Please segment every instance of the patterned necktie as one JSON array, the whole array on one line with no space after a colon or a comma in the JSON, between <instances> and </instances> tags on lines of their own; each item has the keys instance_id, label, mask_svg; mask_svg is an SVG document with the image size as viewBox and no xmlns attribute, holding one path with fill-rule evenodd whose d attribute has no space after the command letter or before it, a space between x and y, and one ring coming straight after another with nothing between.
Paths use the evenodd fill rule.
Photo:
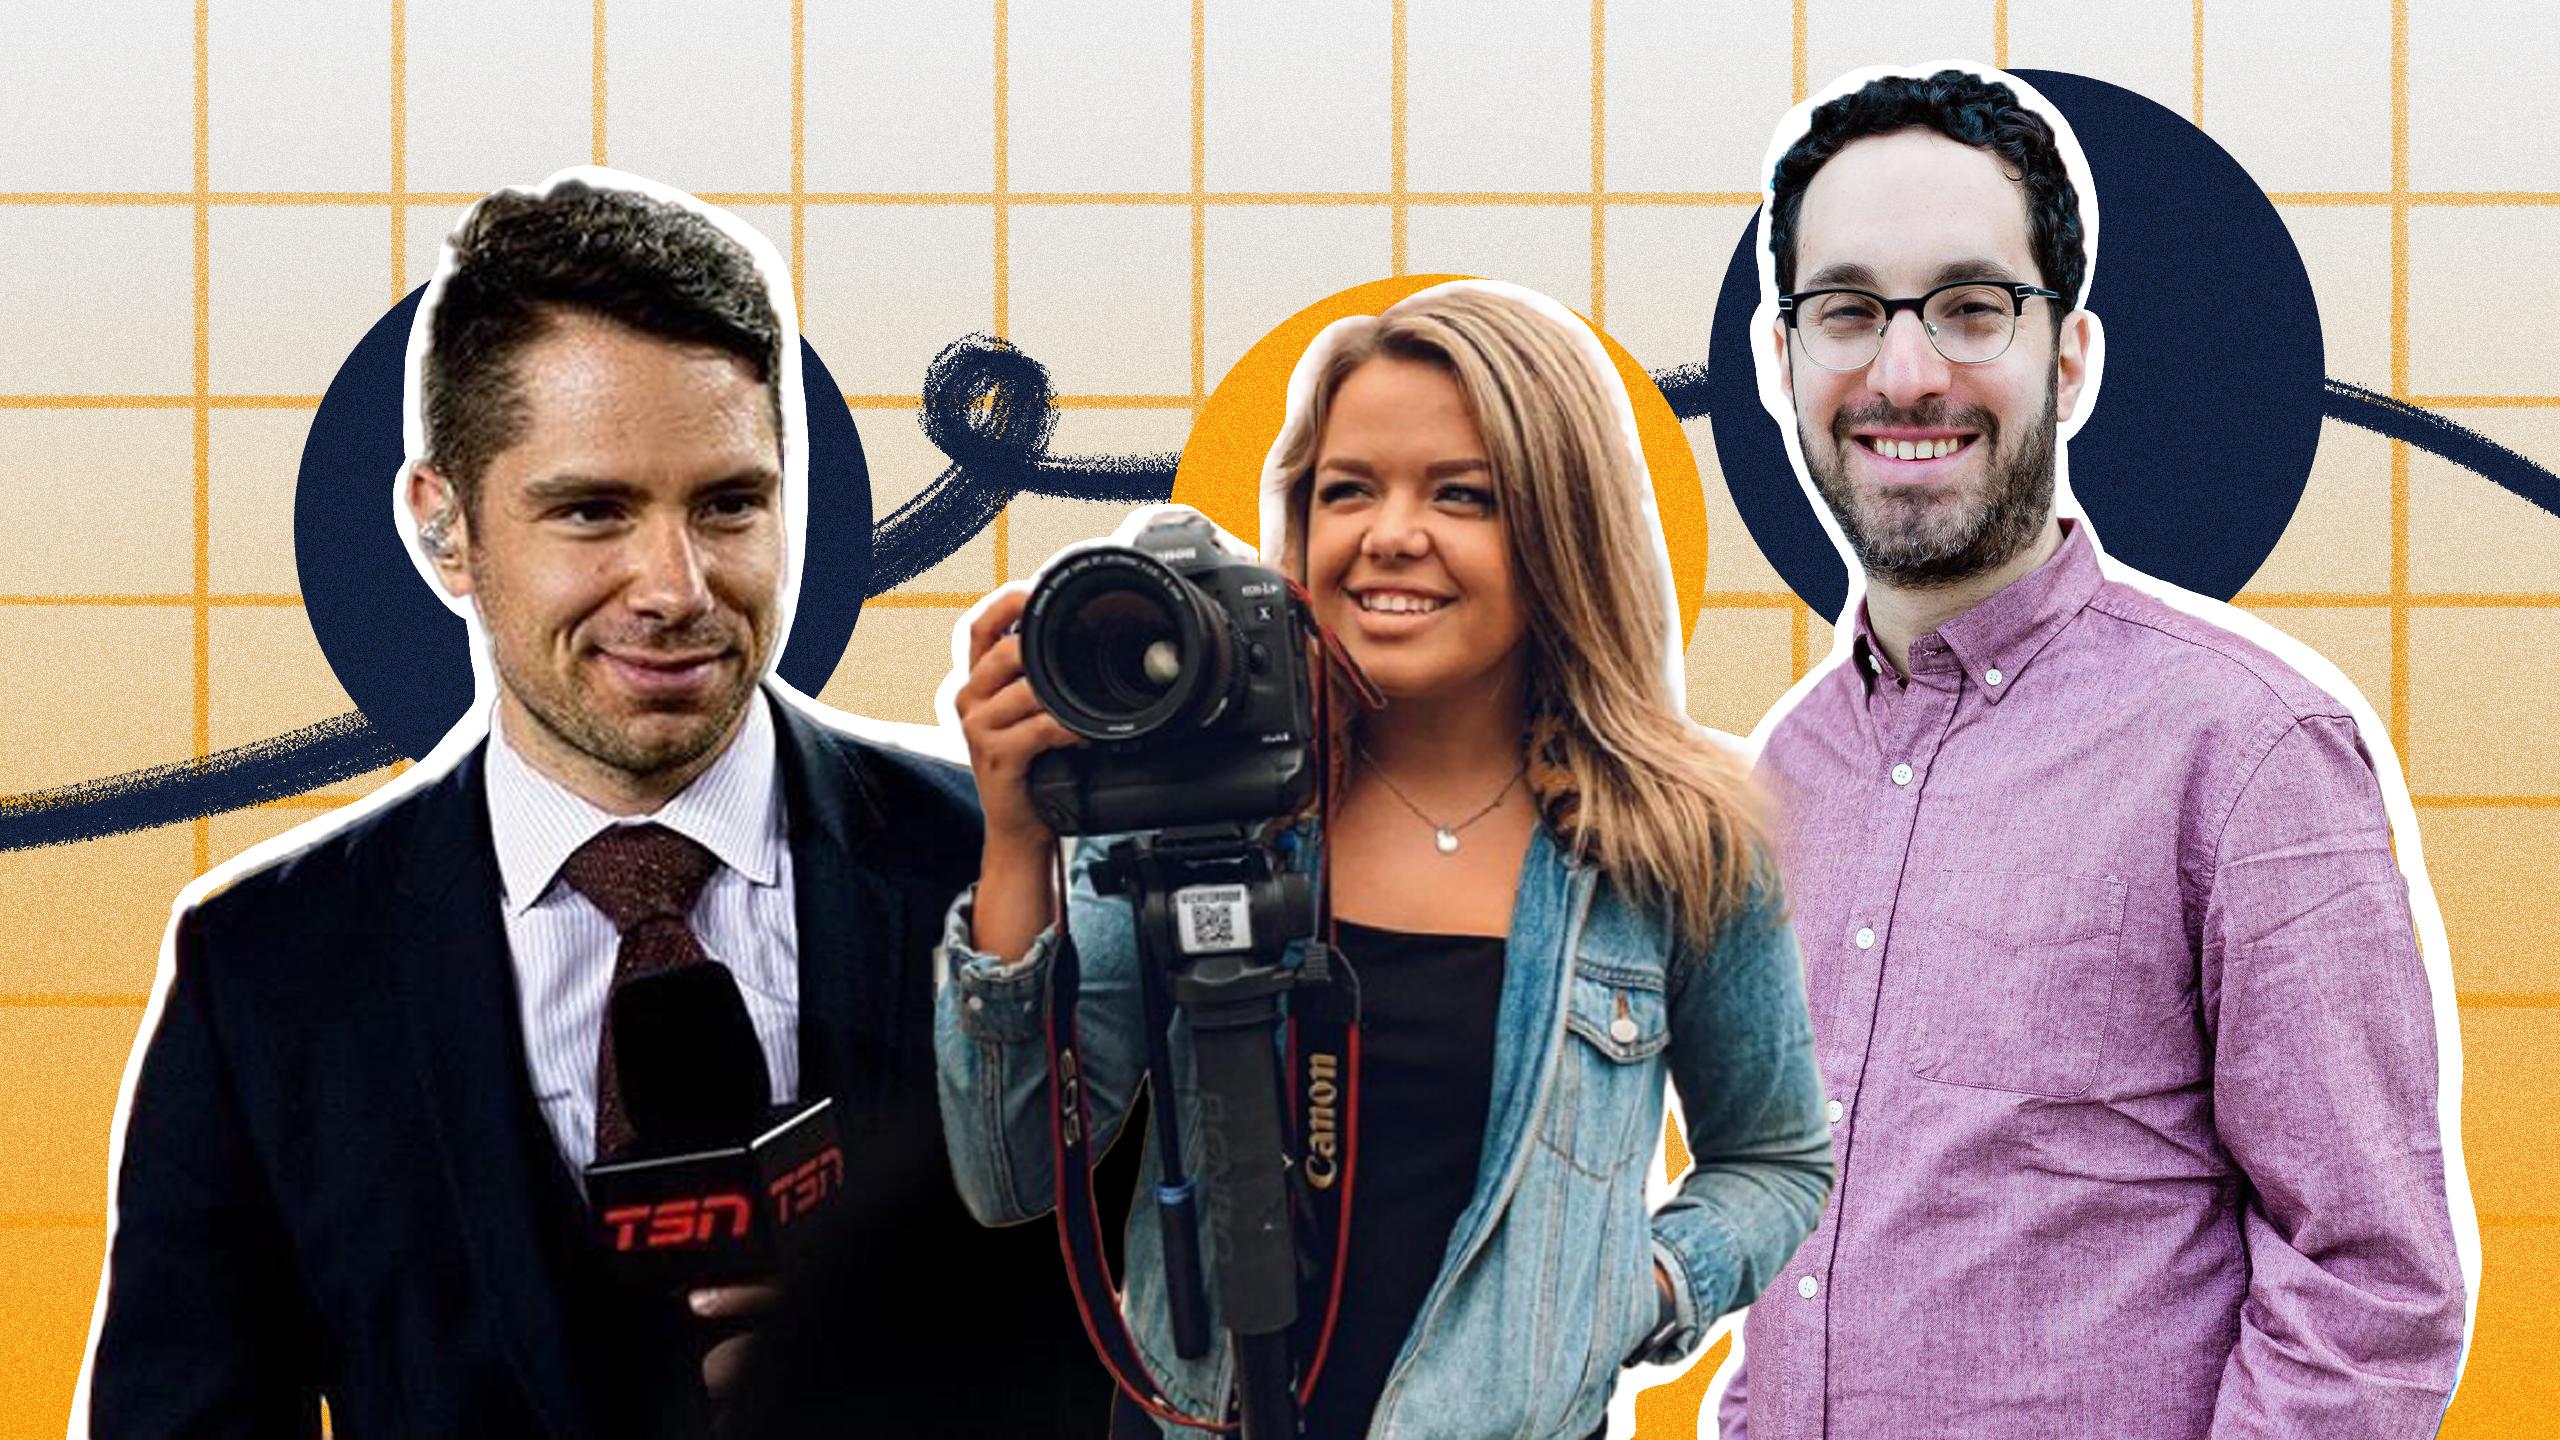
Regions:
<instances>
[{"instance_id":1,"label":"patterned necktie","mask_svg":"<svg viewBox=\"0 0 2560 1440\"><path fill-rule=\"evenodd\" d=\"M711 963L688 921L694 903L721 861L698 843L666 827L653 824L608 827L578 848L562 865L561 876L608 917L621 935L600 1032L596 1079L595 1159L613 1160L631 1145L636 1136L624 1105L616 1069L611 998L627 981L690 965Z\"/></svg>"}]
</instances>

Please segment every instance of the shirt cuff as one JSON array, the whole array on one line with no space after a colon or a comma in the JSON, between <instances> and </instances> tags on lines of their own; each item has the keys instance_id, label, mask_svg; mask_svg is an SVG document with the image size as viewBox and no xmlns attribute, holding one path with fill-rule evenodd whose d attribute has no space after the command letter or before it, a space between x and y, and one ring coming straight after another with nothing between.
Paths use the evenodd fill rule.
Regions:
<instances>
[{"instance_id":1,"label":"shirt cuff","mask_svg":"<svg viewBox=\"0 0 2560 1440\"><path fill-rule=\"evenodd\" d=\"M1677 1252L1657 1238L1652 1240L1652 1257L1671 1282L1666 1311L1658 1311L1657 1325L1627 1364L1673 1364L1683 1359L1694 1348L1701 1328L1691 1285ZM1662 1299L1656 1286L1658 1304Z\"/></svg>"},{"instance_id":2,"label":"shirt cuff","mask_svg":"<svg viewBox=\"0 0 2560 1440\"><path fill-rule=\"evenodd\" d=\"M975 1038L1007 1043L1030 1043L1044 1038L1049 969L1058 933L1054 923L1038 933L1022 958L1009 963L972 945L975 885L963 891L947 912L944 933L935 953L935 974L946 984L958 986L958 1011L963 1032Z\"/></svg>"}]
</instances>

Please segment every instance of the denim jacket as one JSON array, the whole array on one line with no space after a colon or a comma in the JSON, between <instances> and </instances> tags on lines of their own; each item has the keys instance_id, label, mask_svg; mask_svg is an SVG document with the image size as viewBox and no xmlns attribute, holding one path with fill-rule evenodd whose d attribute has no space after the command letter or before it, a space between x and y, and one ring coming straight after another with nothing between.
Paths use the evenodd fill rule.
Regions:
<instances>
[{"instance_id":1,"label":"denim jacket","mask_svg":"<svg viewBox=\"0 0 2560 1440\"><path fill-rule=\"evenodd\" d=\"M1767 872L1703 957L1674 945L1668 916L1633 908L1539 827L1519 879L1497 1015L1491 1107L1472 1196L1453 1227L1439 1272L1380 1394L1371 1436L1583 1436L1601 1423L1622 1364L1673 1361L1698 1347L1712 1321L1760 1293L1818 1219L1833 1174L1830 1138L1809 1029L1801 963L1772 871ZM1054 1196L1044 1025L1054 927L1012 966L969 947L973 890L952 906L942 954L935 1036L946 1138L961 1195L982 1222L1002 1225L1046 1214ZM1080 1054L1098 1136L1114 1134L1145 1063L1132 920L1126 900L1096 896L1086 874L1100 847L1087 840L1075 852L1069 913L1081 961ZM1223 1339L1200 1361L1172 1354L1157 1226L1140 1205L1126 1228L1126 1306L1131 1333L1172 1401L1191 1415L1223 1414L1231 1366ZM1666 1073L1679 1092L1692 1166L1665 1205L1647 1215L1646 1180L1663 1128ZM1186 1154L1201 1154L1186 1025L1177 1018L1172 1050ZM1659 1260L1672 1283L1677 1325L1656 1347L1635 1353L1664 1320L1651 1268ZM1141 1194L1156 1181L1155 1149L1147 1148Z\"/></svg>"}]
</instances>

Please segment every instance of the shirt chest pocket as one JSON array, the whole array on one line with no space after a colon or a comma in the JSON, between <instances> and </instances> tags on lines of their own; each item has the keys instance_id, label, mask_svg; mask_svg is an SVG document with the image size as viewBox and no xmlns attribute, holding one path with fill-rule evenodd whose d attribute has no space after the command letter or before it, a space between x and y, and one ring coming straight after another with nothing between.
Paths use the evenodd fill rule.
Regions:
<instances>
[{"instance_id":1,"label":"shirt chest pocket","mask_svg":"<svg viewBox=\"0 0 2560 1440\"><path fill-rule=\"evenodd\" d=\"M2061 1098L2083 1095L2095 1080L2112 1006L2126 898L2125 882L2107 877L1943 870L1915 947L1894 957L1912 967L1913 1019L1905 1049L1915 1075L1945 1083Z\"/></svg>"},{"instance_id":2,"label":"shirt chest pocket","mask_svg":"<svg viewBox=\"0 0 2560 1440\"><path fill-rule=\"evenodd\" d=\"M1663 975L1655 969L1600 964L1587 960L1577 962L1567 1001L1566 1030L1543 1138L1582 1170L1605 1177L1643 1161L1661 1124L1661 1055L1669 1043Z\"/></svg>"}]
</instances>

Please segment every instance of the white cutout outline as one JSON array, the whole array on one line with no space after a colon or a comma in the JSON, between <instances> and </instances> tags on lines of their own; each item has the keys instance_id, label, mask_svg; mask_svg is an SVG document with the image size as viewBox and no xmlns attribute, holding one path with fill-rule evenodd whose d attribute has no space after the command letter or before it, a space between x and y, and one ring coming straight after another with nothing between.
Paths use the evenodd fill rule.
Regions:
<instances>
[{"instance_id":1,"label":"white cutout outline","mask_svg":"<svg viewBox=\"0 0 2560 1440\"><path fill-rule=\"evenodd\" d=\"M426 756L369 795L257 843L185 884L172 904L152 987L119 1086L106 1174L108 1207L101 1275L65 1434L75 1440L91 1433L92 1374L114 1275L114 1248L119 1219L116 1195L135 1084L174 979L176 927L180 916L236 881L290 858L445 778L487 738L498 685L488 636L471 602L448 593L424 553L405 498L409 477L426 452L420 377L435 310L454 265L450 232L412 324L406 352L402 397L404 458L387 489L393 523L419 579L468 626L474 678L473 702ZM633 192L685 208L708 221L750 253L779 325L778 370L786 558L778 586L778 618L774 642L758 686L819 726L886 748L967 764L954 733L937 726L877 720L834 709L797 690L774 671L787 644L804 557L807 502L807 429L796 305L788 266L771 240L724 210L657 181L599 166L575 166L557 172L536 186L513 186L494 193L545 194L564 181Z\"/></svg>"},{"instance_id":2,"label":"white cutout outline","mask_svg":"<svg viewBox=\"0 0 2560 1440\"><path fill-rule=\"evenodd\" d=\"M2086 376L2075 414L2057 427L2055 511L2078 522L2099 562L2102 576L2263 649L2349 711L2370 758L2388 818L2396 864L2407 888L2436 1034L2438 1124L2450 1223L2464 1282L2464 1320L2460 1354L2438 1423L2453 1401L2474 1342L2482 1265L2479 1226L2460 1134L2462 1069L2459 1022L2449 943L2434 890L2426 873L2414 804L2388 728L2356 687L2327 658L2254 615L2131 568L2107 553L2070 486L2067 446L2096 403L2103 373L2104 329L2097 315L2083 310L2090 324ZM1783 389L1776 356L1765 342L1777 320L1774 260L1767 240L1774 190L1764 181L1755 251L1761 295L1752 316L1752 354L1759 401L1780 431L1799 485L1849 575L1849 590L1826 657L1785 692L1754 727L1746 743L1755 763L1777 725L1849 658L1867 578L1806 468L1792 400ZM1975 61L1956 59L1924 65L1875 65L1852 70L1809 95L1784 114L1764 155L1762 175L1773 178L1778 161L1810 128L1813 110L1880 77L1921 77L1955 68L2012 88L2021 103L2048 121L2081 206L2086 273L2078 300L2085 300L2097 268L2098 203L2084 154L2066 117L2046 97L2015 75ZM1711 1379L1699 1413L1699 1440L1718 1440L1720 1400L1742 1362L1745 1307L1718 1321L1706 1338L1731 1330L1734 1350ZM1620 1408L1612 1404L1612 1434L1617 1434ZM1632 1405L1627 1406L1627 1433L1632 1433ZM1674 1378L1667 1369L1648 1383Z\"/></svg>"}]
</instances>

